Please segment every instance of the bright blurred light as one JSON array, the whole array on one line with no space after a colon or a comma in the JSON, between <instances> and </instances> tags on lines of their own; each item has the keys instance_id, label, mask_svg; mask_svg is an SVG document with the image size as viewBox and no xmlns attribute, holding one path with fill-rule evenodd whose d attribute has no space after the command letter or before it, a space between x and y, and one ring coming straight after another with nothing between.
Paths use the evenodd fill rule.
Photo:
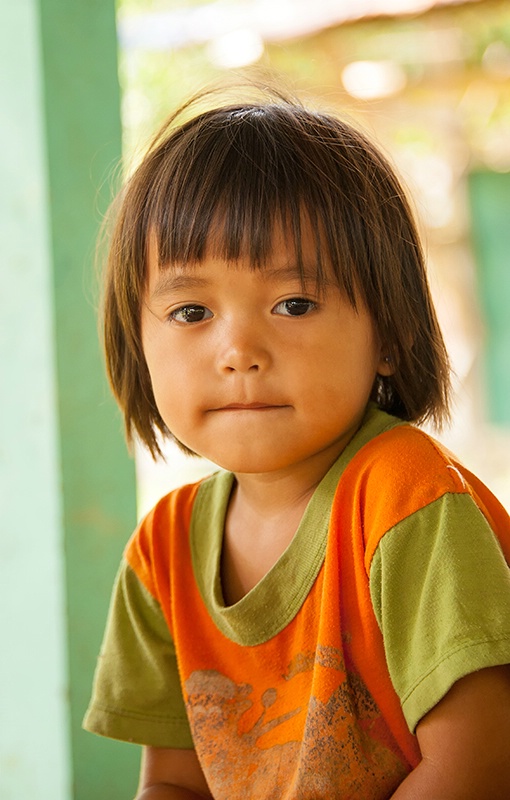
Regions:
<instances>
[{"instance_id":1,"label":"bright blurred light","mask_svg":"<svg viewBox=\"0 0 510 800\"><path fill-rule=\"evenodd\" d=\"M510 50L503 41L498 40L491 43L486 49L483 55L482 63L485 70L490 73L493 77L505 80L510 77Z\"/></svg>"},{"instance_id":2,"label":"bright blurred light","mask_svg":"<svg viewBox=\"0 0 510 800\"><path fill-rule=\"evenodd\" d=\"M342 71L342 82L347 92L355 98L367 100L390 96L402 90L406 84L406 75L400 66L391 61L358 61L349 63Z\"/></svg>"},{"instance_id":3,"label":"bright blurred light","mask_svg":"<svg viewBox=\"0 0 510 800\"><path fill-rule=\"evenodd\" d=\"M403 14L414 13L421 13L431 8L438 3L433 0L374 0L367 3L367 9L365 13Z\"/></svg>"},{"instance_id":4,"label":"bright blurred light","mask_svg":"<svg viewBox=\"0 0 510 800\"><path fill-rule=\"evenodd\" d=\"M226 33L212 40L208 47L208 53L211 60L214 64L222 68L240 68L254 63L260 59L264 51L264 43L260 35L256 31L245 29L237 29Z\"/></svg>"},{"instance_id":5,"label":"bright blurred light","mask_svg":"<svg viewBox=\"0 0 510 800\"><path fill-rule=\"evenodd\" d=\"M454 221L454 179L453 166L447 156L425 147L411 144L399 151L399 165L406 178L406 182L411 188L411 193L420 207L420 217L429 229L443 229Z\"/></svg>"}]
</instances>

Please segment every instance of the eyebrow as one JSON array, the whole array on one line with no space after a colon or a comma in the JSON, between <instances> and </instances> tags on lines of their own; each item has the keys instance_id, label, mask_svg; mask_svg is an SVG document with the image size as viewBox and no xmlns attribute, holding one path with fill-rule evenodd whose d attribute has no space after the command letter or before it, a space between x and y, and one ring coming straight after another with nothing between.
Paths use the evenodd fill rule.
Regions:
<instances>
[{"instance_id":1,"label":"eyebrow","mask_svg":"<svg viewBox=\"0 0 510 800\"><path fill-rule=\"evenodd\" d=\"M205 276L200 276L192 272L175 272L170 269L161 272L155 287L151 294L151 300L155 300L173 292L192 289L204 288L210 285L210 280ZM286 282L298 281L306 283L317 282L317 270L304 267L301 273L297 266L287 265L279 267L263 267L260 271L260 275L268 280L278 280Z\"/></svg>"},{"instance_id":2,"label":"eyebrow","mask_svg":"<svg viewBox=\"0 0 510 800\"><path fill-rule=\"evenodd\" d=\"M151 299L157 299L172 292L191 289L203 288L211 282L205 277L201 277L192 273L177 273L167 270L161 273L154 289L151 294Z\"/></svg>"}]
</instances>

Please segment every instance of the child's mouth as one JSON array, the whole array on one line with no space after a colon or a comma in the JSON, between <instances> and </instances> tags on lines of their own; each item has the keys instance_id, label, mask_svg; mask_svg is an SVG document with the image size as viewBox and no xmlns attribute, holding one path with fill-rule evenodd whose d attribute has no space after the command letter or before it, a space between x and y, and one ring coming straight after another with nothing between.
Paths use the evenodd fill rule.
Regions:
<instances>
[{"instance_id":1,"label":"child's mouth","mask_svg":"<svg viewBox=\"0 0 510 800\"><path fill-rule=\"evenodd\" d=\"M219 407L212 410L221 411L261 411L274 410L289 407L285 405L255 402L253 403L234 403Z\"/></svg>"}]
</instances>

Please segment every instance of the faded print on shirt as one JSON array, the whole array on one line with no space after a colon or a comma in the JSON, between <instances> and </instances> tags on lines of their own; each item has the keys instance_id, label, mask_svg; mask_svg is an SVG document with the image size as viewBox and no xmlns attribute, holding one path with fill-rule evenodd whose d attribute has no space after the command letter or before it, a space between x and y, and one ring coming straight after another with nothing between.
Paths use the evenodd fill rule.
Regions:
<instances>
[{"instance_id":1,"label":"faded print on shirt","mask_svg":"<svg viewBox=\"0 0 510 800\"><path fill-rule=\"evenodd\" d=\"M340 649L318 645L316 653L300 653L293 660L278 687L267 687L257 698L250 683L238 684L216 671L194 671L185 682L187 710L197 753L215 800L301 800L341 798L345 800L376 800L388 798L409 771L386 740L387 728L373 699L359 677L346 671Z\"/></svg>"}]
</instances>

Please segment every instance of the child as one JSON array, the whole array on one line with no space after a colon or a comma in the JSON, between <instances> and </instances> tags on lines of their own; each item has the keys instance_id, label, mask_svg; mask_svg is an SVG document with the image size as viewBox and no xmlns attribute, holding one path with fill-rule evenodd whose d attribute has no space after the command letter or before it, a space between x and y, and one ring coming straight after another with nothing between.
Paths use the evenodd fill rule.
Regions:
<instances>
[{"instance_id":1,"label":"child","mask_svg":"<svg viewBox=\"0 0 510 800\"><path fill-rule=\"evenodd\" d=\"M90 731L144 745L138 800L210 798L217 800L406 800L503 799L510 795L510 519L495 497L445 449L413 424L432 418L439 426L448 416L449 365L429 293L418 235L401 186L383 155L353 126L281 98L223 106L189 115L192 105L177 113L161 131L120 197L107 267L104 322L108 372L131 438L135 432L156 456L161 436L175 438L183 449L209 458L224 470L165 496L142 522L127 547L118 577L86 725Z\"/></svg>"}]
</instances>

